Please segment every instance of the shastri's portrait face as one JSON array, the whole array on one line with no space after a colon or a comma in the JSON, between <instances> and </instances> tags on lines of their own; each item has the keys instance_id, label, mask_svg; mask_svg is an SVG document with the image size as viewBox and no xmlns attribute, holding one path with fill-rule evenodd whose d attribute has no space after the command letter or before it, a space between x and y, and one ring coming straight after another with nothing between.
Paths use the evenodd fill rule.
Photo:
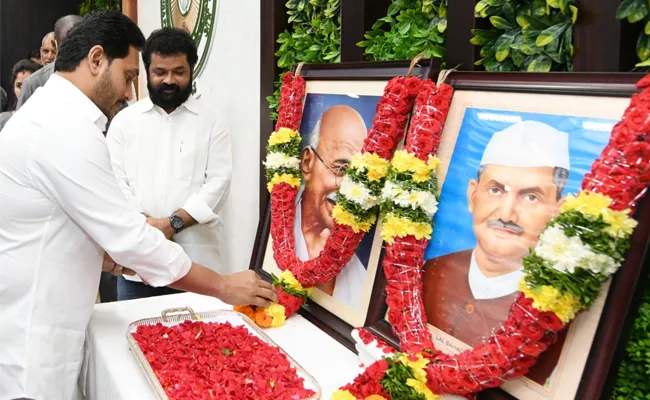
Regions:
<instances>
[{"instance_id":1,"label":"shastri's portrait face","mask_svg":"<svg viewBox=\"0 0 650 400\"><path fill-rule=\"evenodd\" d=\"M305 185L302 202L303 221L310 221L319 228L331 230L333 226L332 211L335 205L335 194L350 163L352 156L361 150L366 136L366 127L362 117L356 110L348 106L338 105L330 108L325 111L314 129L310 138L309 146L305 147L301 154L301 170Z\"/></svg>"},{"instance_id":2,"label":"shastri's portrait face","mask_svg":"<svg viewBox=\"0 0 650 400\"><path fill-rule=\"evenodd\" d=\"M479 251L491 259L498 260L505 266L510 263L515 266L521 265L521 260L529 253L529 248L535 244L539 235L543 229L557 214L562 203L561 184L559 175L563 175L563 170L552 167L514 167L498 165L485 165L480 168L477 179L472 179L468 186L468 207L473 219L473 228Z\"/></svg>"},{"instance_id":3,"label":"shastri's portrait face","mask_svg":"<svg viewBox=\"0 0 650 400\"><path fill-rule=\"evenodd\" d=\"M467 190L468 210L472 215L473 229L477 243L475 255L480 268L489 275L497 275L517 270L544 228L558 213L563 201L563 192L569 176L569 156L568 135L540 122L525 121L494 134L484 152L476 178L470 180Z\"/></svg>"}]
</instances>

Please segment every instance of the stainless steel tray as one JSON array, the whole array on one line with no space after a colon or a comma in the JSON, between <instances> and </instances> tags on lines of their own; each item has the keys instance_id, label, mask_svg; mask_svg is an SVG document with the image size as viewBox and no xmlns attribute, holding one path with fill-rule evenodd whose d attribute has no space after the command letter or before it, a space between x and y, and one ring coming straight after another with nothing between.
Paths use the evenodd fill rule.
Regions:
<instances>
[{"instance_id":1,"label":"stainless steel tray","mask_svg":"<svg viewBox=\"0 0 650 400\"><path fill-rule=\"evenodd\" d=\"M189 307L162 310L161 317L144 319L133 322L128 327L126 335L132 353L143 370L156 396L161 400L169 400L167 395L146 358L132 334L137 331L138 326L162 324L166 326L175 326L187 320L222 323L229 322L234 325L243 325L253 334L272 346L278 347L305 382L305 387L314 391L316 395L306 400L316 400L321 399L322 391L316 379L304 370L300 365L269 337L251 320L246 316L232 310L221 310L196 313Z\"/></svg>"}]
</instances>

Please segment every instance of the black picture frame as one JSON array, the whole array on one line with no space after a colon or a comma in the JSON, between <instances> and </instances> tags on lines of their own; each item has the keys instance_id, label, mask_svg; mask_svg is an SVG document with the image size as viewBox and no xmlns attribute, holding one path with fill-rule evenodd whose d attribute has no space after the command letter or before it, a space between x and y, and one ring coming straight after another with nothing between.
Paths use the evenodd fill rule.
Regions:
<instances>
[{"instance_id":1,"label":"black picture frame","mask_svg":"<svg viewBox=\"0 0 650 400\"><path fill-rule=\"evenodd\" d=\"M619 272L614 276L608 297L604 306L594 340L576 395L576 399L592 399L609 398L614 384L634 317L642 299L644 278L650 273L650 258L647 253L650 248L650 200L646 197L640 202L634 217L639 223L631 239L631 247ZM501 73L473 72L451 72L447 82L456 90L569 95L619 97L628 97L637 92L635 84L645 75L640 73L531 73L523 72ZM386 280L380 263L376 278L367 319L366 329L398 349L399 343L389 323L384 319L387 312L385 287ZM479 394L478 399L515 399L511 395L500 389L490 389ZM379 259L383 263L385 251Z\"/></svg>"},{"instance_id":2,"label":"black picture frame","mask_svg":"<svg viewBox=\"0 0 650 400\"><path fill-rule=\"evenodd\" d=\"M374 81L389 80L394 77L406 75L410 65L410 61L389 61L387 62L357 62L330 64L307 64L302 67L301 74L306 81L314 80L323 81ZM301 308L300 314L350 350L356 352L351 334L353 327L332 313L312 301L308 306ZM262 269L269 236L270 226L270 201L265 208L265 212L259 223L249 269L257 271L264 279L271 281L271 275ZM412 76L418 76L423 79L430 78L439 71L439 61L430 59L422 59L416 63L412 72ZM261 134L260 147L265 150L268 135ZM265 180L261 178L260 193L267 192Z\"/></svg>"}]
</instances>

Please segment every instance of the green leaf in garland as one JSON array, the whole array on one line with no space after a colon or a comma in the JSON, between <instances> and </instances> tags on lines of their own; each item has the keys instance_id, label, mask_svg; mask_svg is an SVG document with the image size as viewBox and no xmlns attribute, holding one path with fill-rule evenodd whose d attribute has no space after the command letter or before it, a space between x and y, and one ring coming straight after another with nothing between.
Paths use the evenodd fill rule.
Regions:
<instances>
[{"instance_id":1,"label":"green leaf in garland","mask_svg":"<svg viewBox=\"0 0 650 400\"><path fill-rule=\"evenodd\" d=\"M544 17L547 13L547 7L546 0L534 0L532 6L532 12L533 16L540 17Z\"/></svg>"},{"instance_id":2,"label":"green leaf in garland","mask_svg":"<svg viewBox=\"0 0 650 400\"><path fill-rule=\"evenodd\" d=\"M496 7L504 5L506 2L506 0L487 0L488 5L491 6Z\"/></svg>"},{"instance_id":3,"label":"green leaf in garland","mask_svg":"<svg viewBox=\"0 0 650 400\"><path fill-rule=\"evenodd\" d=\"M489 7L488 1L486 0L482 0L478 2L475 7L475 14L480 15L478 16L484 17L483 12L484 14L485 10Z\"/></svg>"},{"instance_id":4,"label":"green leaf in garland","mask_svg":"<svg viewBox=\"0 0 650 400\"><path fill-rule=\"evenodd\" d=\"M552 66L552 62L551 58L545 55L537 55L532 61L529 65L527 69L528 72L549 72Z\"/></svg>"},{"instance_id":5,"label":"green leaf in garland","mask_svg":"<svg viewBox=\"0 0 650 400\"><path fill-rule=\"evenodd\" d=\"M494 15L496 16L491 16L489 19L492 25L497 28L499 29L506 30L512 29L513 27L505 18L498 16Z\"/></svg>"},{"instance_id":6,"label":"green leaf in garland","mask_svg":"<svg viewBox=\"0 0 650 400\"><path fill-rule=\"evenodd\" d=\"M546 46L555 40L557 40L564 32L568 28L569 24L567 23L557 24L546 29L540 33L536 40L536 44L538 47L542 47Z\"/></svg>"},{"instance_id":7,"label":"green leaf in garland","mask_svg":"<svg viewBox=\"0 0 650 400\"><path fill-rule=\"evenodd\" d=\"M650 20L648 20L645 25L644 29L644 33L647 35L650 35Z\"/></svg>"},{"instance_id":8,"label":"green leaf in garland","mask_svg":"<svg viewBox=\"0 0 650 400\"><path fill-rule=\"evenodd\" d=\"M571 18L572 24L576 24L578 16L578 8L575 6L571 5L569 6L571 13Z\"/></svg>"},{"instance_id":9,"label":"green leaf in garland","mask_svg":"<svg viewBox=\"0 0 650 400\"><path fill-rule=\"evenodd\" d=\"M505 33L496 41L496 48L495 57L498 62L502 62L509 56L510 52L510 46L513 42L515 38L515 35L511 33Z\"/></svg>"},{"instance_id":10,"label":"green leaf in garland","mask_svg":"<svg viewBox=\"0 0 650 400\"><path fill-rule=\"evenodd\" d=\"M650 37L642 32L637 41L636 51L638 58L643 61L650 58L650 47L648 44L648 40Z\"/></svg>"},{"instance_id":11,"label":"green leaf in garland","mask_svg":"<svg viewBox=\"0 0 650 400\"><path fill-rule=\"evenodd\" d=\"M546 5L550 7L556 8L560 8L560 0L546 0Z\"/></svg>"},{"instance_id":12,"label":"green leaf in garland","mask_svg":"<svg viewBox=\"0 0 650 400\"><path fill-rule=\"evenodd\" d=\"M524 53L518 50L514 49L511 51L511 55L513 62L517 68L521 68L523 64L526 57Z\"/></svg>"}]
</instances>

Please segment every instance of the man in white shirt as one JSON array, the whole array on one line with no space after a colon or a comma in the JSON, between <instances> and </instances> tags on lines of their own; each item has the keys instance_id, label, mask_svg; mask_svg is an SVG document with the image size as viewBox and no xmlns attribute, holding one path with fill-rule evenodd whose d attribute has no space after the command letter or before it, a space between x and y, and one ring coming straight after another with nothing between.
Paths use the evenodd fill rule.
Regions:
<instances>
[{"instance_id":1,"label":"man in white shirt","mask_svg":"<svg viewBox=\"0 0 650 400\"><path fill-rule=\"evenodd\" d=\"M206 109L192 95L192 71L198 60L197 47L191 36L181 29L163 28L152 33L143 49L143 59L147 73L149 97L120 112L112 122L107 135L107 140L114 172L123 193L137 211L149 216L149 222L179 244L193 261L217 271L219 266L219 219L217 214L226 199L231 176L232 163L229 131L222 119L215 115L215 111ZM137 276L118 277L118 301L173 293L177 291L170 288L156 288L143 284Z\"/></svg>"},{"instance_id":2,"label":"man in white shirt","mask_svg":"<svg viewBox=\"0 0 650 400\"><path fill-rule=\"evenodd\" d=\"M115 115L120 102L131 97L130 84L139 73L138 51L145 41L141 31L129 18L117 12L102 10L91 14L78 24L61 46L54 75L10 121L0 136L0 311L0 399L71 400L77 397L76 384L80 369L86 327L93 309L105 251L120 265L127 265L153 286L171 285L178 289L214 296L230 304L268 304L268 300L276 300L272 287L250 271L225 277L191 261L179 245L167 240L161 232L146 223L146 218L130 205L116 183L102 130L108 119Z\"/></svg>"},{"instance_id":3,"label":"man in white shirt","mask_svg":"<svg viewBox=\"0 0 650 400\"><path fill-rule=\"evenodd\" d=\"M336 105L328 109L323 113L310 136L309 145L301 152L301 171L305 184L298 197L294 222L294 234L297 257L304 261L317 257L323 249L333 226L332 211L335 205L335 196L353 155L361 150L366 136L366 127L363 119L356 110L348 106ZM352 308L357 308L360 301L366 274L366 268L355 253L337 277L316 287Z\"/></svg>"}]
</instances>

